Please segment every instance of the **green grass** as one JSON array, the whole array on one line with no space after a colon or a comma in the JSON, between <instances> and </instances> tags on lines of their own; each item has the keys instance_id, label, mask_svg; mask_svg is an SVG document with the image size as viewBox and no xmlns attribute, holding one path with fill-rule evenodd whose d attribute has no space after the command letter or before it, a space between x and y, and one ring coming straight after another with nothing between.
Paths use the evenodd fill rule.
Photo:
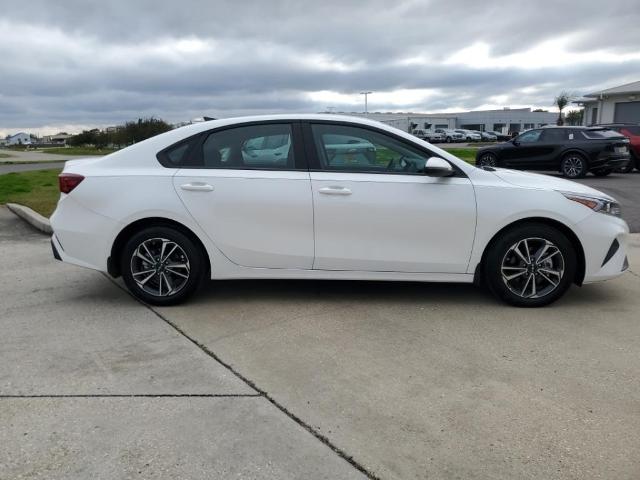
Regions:
<instances>
[{"instance_id":1,"label":"green grass","mask_svg":"<svg viewBox=\"0 0 640 480\"><path fill-rule=\"evenodd\" d=\"M39 150L43 153L57 154L64 155L106 155L117 151L117 149L107 148L100 149L92 147L54 147L50 148L43 148Z\"/></svg>"},{"instance_id":2,"label":"green grass","mask_svg":"<svg viewBox=\"0 0 640 480\"><path fill-rule=\"evenodd\" d=\"M0 204L9 203L17 203L28 206L48 218L54 210L60 194L58 186L58 181L57 177L61 170L59 169L52 169L50 170L42 170L19 172L14 172L0 175Z\"/></svg>"},{"instance_id":3,"label":"green grass","mask_svg":"<svg viewBox=\"0 0 640 480\"><path fill-rule=\"evenodd\" d=\"M11 158L12 156L12 155L4 153L0 153L0 158Z\"/></svg>"},{"instance_id":4,"label":"green grass","mask_svg":"<svg viewBox=\"0 0 640 480\"><path fill-rule=\"evenodd\" d=\"M447 152L471 164L475 164L475 156L478 149L476 148L444 148Z\"/></svg>"}]
</instances>

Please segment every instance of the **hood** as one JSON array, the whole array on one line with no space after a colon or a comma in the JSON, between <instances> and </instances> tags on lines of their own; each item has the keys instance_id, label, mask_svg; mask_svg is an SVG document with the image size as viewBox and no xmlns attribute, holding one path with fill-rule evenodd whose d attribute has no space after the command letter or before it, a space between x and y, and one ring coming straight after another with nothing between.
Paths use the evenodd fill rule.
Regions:
<instances>
[{"instance_id":1,"label":"hood","mask_svg":"<svg viewBox=\"0 0 640 480\"><path fill-rule=\"evenodd\" d=\"M500 168L496 168L493 173L505 182L521 187L542 189L547 190L553 190L603 198L611 200L615 199L604 193L588 186L572 181L552 176Z\"/></svg>"}]
</instances>

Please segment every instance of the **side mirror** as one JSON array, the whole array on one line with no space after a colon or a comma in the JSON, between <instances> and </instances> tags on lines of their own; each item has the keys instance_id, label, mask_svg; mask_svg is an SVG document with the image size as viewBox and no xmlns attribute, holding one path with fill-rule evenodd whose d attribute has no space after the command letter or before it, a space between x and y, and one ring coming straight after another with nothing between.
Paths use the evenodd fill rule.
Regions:
<instances>
[{"instance_id":1,"label":"side mirror","mask_svg":"<svg viewBox=\"0 0 640 480\"><path fill-rule=\"evenodd\" d=\"M515 139L513 139L512 142L514 146L518 146L520 145L520 141L519 141Z\"/></svg>"},{"instance_id":2,"label":"side mirror","mask_svg":"<svg viewBox=\"0 0 640 480\"><path fill-rule=\"evenodd\" d=\"M435 177L448 177L453 175L454 171L450 163L443 159L438 157L431 157L425 162L424 174L428 176Z\"/></svg>"}]
</instances>

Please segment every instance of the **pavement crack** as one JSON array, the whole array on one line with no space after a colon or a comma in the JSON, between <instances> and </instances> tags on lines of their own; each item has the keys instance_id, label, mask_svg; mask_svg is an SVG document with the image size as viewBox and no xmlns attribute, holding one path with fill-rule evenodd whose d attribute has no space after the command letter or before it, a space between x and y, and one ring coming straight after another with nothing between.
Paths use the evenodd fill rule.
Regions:
<instances>
[{"instance_id":1,"label":"pavement crack","mask_svg":"<svg viewBox=\"0 0 640 480\"><path fill-rule=\"evenodd\" d=\"M10 395L0 394L0 399L25 398L236 398L249 397L251 398L262 397L262 394L29 394L19 395L21 394Z\"/></svg>"},{"instance_id":2,"label":"pavement crack","mask_svg":"<svg viewBox=\"0 0 640 480\"><path fill-rule=\"evenodd\" d=\"M382 480L378 476L372 473L359 463L350 455L332 443L328 438L285 407L276 400L267 392L263 389L259 387L251 380L238 371L230 364L223 360L214 352L187 333L175 323L156 310L151 305L144 302L136 297L107 274L101 273L111 282L132 298L150 311L160 319L170 326L182 336L198 347L202 351L224 367L254 390L258 392L258 396L263 397L284 414L326 446L357 470L371 480Z\"/></svg>"}]
</instances>

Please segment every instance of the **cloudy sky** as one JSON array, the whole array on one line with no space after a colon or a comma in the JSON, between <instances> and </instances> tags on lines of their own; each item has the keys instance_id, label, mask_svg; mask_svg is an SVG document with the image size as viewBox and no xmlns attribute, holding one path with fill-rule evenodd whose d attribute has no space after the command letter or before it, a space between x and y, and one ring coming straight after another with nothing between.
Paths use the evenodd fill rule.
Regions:
<instances>
[{"instance_id":1,"label":"cloudy sky","mask_svg":"<svg viewBox=\"0 0 640 480\"><path fill-rule=\"evenodd\" d=\"M336 111L363 111L362 90L371 90L369 110L433 112L524 106L550 108L554 96L563 90L579 94L640 79L640 0L582 0L474 1L435 0L299 1L289 0L185 0L175 1L143 0L26 0L22 2L0 0L0 135L22 130L43 133L111 125L142 116L158 116L174 123L204 115L219 117L252 113L325 111L330 106Z\"/></svg>"}]
</instances>

